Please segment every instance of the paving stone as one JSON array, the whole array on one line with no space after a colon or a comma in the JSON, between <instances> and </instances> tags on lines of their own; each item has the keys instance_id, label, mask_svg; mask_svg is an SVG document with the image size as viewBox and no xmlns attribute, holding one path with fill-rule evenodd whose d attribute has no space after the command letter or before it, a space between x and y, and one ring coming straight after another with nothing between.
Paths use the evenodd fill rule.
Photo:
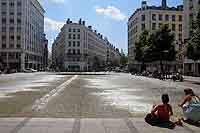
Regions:
<instances>
[{"instance_id":1,"label":"paving stone","mask_svg":"<svg viewBox=\"0 0 200 133\"><path fill-rule=\"evenodd\" d=\"M17 125L21 124L19 123L25 119L23 118L1 118L0 121L0 133L11 133L13 129L17 127Z\"/></svg>"},{"instance_id":2,"label":"paving stone","mask_svg":"<svg viewBox=\"0 0 200 133\"><path fill-rule=\"evenodd\" d=\"M20 129L18 133L72 133L74 123L74 119L52 119L54 118L50 119L51 118L45 119L41 119L37 118L39 119L31 119L25 126Z\"/></svg>"}]
</instances>

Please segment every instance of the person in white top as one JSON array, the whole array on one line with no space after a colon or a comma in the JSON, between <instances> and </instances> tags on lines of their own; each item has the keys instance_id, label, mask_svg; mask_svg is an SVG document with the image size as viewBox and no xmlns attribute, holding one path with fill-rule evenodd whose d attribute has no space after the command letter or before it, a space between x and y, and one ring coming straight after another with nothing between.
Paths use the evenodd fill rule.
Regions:
<instances>
[{"instance_id":1,"label":"person in white top","mask_svg":"<svg viewBox=\"0 0 200 133\"><path fill-rule=\"evenodd\" d=\"M195 94L192 89L189 88L184 90L185 94L185 96L182 101L179 105L179 108L180 106L183 110L183 112L185 119L181 119L186 122L199 124L200 118L200 100L199 96L195 95Z\"/></svg>"}]
</instances>

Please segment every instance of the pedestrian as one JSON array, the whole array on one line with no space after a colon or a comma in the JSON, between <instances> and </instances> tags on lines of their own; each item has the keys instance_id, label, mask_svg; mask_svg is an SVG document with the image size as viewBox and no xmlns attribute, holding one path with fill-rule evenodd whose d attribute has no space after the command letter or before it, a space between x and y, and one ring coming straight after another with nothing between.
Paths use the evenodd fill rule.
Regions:
<instances>
[{"instance_id":1,"label":"pedestrian","mask_svg":"<svg viewBox=\"0 0 200 133\"><path fill-rule=\"evenodd\" d=\"M181 119L185 122L187 122L193 124L198 124L198 123L200 120L200 100L199 96L195 95L195 94L192 89L189 88L184 90L185 95L182 101L179 105L179 107L181 107L183 111L184 117L186 117Z\"/></svg>"},{"instance_id":2,"label":"pedestrian","mask_svg":"<svg viewBox=\"0 0 200 133\"><path fill-rule=\"evenodd\" d=\"M175 124L174 123L170 121L170 116L174 115L173 114L172 107L169 103L169 98L168 94L163 94L161 98L162 99L162 103L157 105L153 105L153 106L152 110L150 114L147 114L146 118L145 116L145 121L149 124L153 126L159 126L168 128L172 128L172 130L175 126Z\"/></svg>"}]
</instances>

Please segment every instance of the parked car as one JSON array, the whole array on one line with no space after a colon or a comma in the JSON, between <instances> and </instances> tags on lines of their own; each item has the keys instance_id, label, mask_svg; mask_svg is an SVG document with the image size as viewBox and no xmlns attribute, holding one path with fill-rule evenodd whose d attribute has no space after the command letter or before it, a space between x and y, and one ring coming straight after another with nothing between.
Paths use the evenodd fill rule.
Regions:
<instances>
[{"instance_id":1,"label":"parked car","mask_svg":"<svg viewBox=\"0 0 200 133\"><path fill-rule=\"evenodd\" d=\"M172 75L172 79L173 81L177 81L177 80L181 82L183 82L184 78L183 77L180 73L177 73Z\"/></svg>"}]
</instances>

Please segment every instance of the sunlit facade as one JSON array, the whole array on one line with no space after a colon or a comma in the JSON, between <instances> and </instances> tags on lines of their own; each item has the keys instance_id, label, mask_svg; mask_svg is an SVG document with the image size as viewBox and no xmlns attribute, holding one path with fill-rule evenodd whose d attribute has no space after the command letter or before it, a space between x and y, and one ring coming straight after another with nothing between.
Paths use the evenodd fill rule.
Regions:
<instances>
[{"instance_id":1,"label":"sunlit facade","mask_svg":"<svg viewBox=\"0 0 200 133\"><path fill-rule=\"evenodd\" d=\"M162 25L167 25L175 35L175 39L176 49L177 51L181 51L183 48L184 35L183 20L183 7L182 5L175 7L168 7L167 4L166 0L162 0L162 6L148 6L146 1L143 1L142 4L141 8L139 8L129 17L128 24L128 48L129 66L132 68L137 68L138 64L140 67L140 63L135 60L135 54L134 52L135 48L135 44L138 40L141 33L145 30L152 32L159 29ZM179 55L177 58L177 62L181 65L183 60L183 56Z\"/></svg>"},{"instance_id":2,"label":"sunlit facade","mask_svg":"<svg viewBox=\"0 0 200 133\"><path fill-rule=\"evenodd\" d=\"M44 12L45 12L43 8L38 1L39 0L0 0L0 55L2 62L1 62L4 66L4 68L9 69L15 69L22 70L26 68L30 68L39 69L42 67L44 67L43 62L43 54L45 49L44 42Z\"/></svg>"},{"instance_id":3,"label":"sunlit facade","mask_svg":"<svg viewBox=\"0 0 200 133\"><path fill-rule=\"evenodd\" d=\"M103 35L92 29L92 26L86 26L84 21L80 19L78 23L71 22L69 18L63 27L62 27L60 32L53 44L52 51L53 64L58 67L59 67L60 70L67 71L89 71L94 70L97 66L102 68L116 60L119 64L120 56L120 54L118 49L113 46L106 38L103 38Z\"/></svg>"}]
</instances>

